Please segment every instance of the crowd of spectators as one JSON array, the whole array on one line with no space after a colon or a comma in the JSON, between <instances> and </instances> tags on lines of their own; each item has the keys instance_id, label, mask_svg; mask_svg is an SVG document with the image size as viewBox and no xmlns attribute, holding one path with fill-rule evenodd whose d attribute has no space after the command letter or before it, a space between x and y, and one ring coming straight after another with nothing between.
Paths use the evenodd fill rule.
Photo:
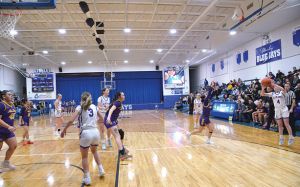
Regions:
<instances>
[{"instance_id":1,"label":"crowd of spectators","mask_svg":"<svg viewBox=\"0 0 300 187\"><path fill-rule=\"evenodd\" d=\"M266 97L262 97L260 94L262 88L259 79L256 79L248 81L243 81L240 79L236 80L234 79L227 83L217 84L217 89L214 93L214 100L222 101L235 102L237 103L237 107L234 116L236 121L247 122L247 123L252 122L260 126L265 129L270 129L270 127L276 128L276 123L274 119L275 112L274 111L274 106L272 98ZM300 101L300 70L293 66L293 70L285 74L279 70L275 76L273 72L269 72L266 76L274 80L275 83L281 86L286 90L287 94L285 95L286 99L286 103L289 109L290 115L290 123L293 129L294 128L295 124L294 113L296 107ZM203 93L205 89L203 87L195 93L192 93L184 98L180 98L176 106L182 106L183 102L187 102L189 106L189 113L193 115L194 96L198 93ZM206 86L210 83L205 79L204 84ZM273 90L271 88L267 88L266 92L270 92Z\"/></svg>"}]
</instances>

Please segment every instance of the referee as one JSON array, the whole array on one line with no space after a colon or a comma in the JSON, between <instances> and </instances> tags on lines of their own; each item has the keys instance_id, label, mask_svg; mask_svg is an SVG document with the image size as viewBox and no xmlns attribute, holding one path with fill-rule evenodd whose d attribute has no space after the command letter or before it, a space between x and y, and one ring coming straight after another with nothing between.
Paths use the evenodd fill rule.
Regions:
<instances>
[{"instance_id":1,"label":"referee","mask_svg":"<svg viewBox=\"0 0 300 187\"><path fill-rule=\"evenodd\" d=\"M289 119L290 125L292 129L293 133L293 136L295 136L296 132L295 127L294 110L296 106L296 98L295 93L291 90L290 89L290 84L288 83L286 83L284 87L285 87L286 95L285 93L285 98L286 104L289 110ZM283 130L286 132L286 129Z\"/></svg>"}]
</instances>

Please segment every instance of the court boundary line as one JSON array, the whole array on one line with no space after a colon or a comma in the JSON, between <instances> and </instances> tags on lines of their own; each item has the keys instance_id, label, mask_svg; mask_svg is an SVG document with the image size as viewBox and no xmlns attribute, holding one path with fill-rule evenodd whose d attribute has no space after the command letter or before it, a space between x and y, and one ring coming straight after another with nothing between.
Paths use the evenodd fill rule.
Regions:
<instances>
[{"instance_id":1,"label":"court boundary line","mask_svg":"<svg viewBox=\"0 0 300 187\"><path fill-rule=\"evenodd\" d=\"M120 152L118 153L117 164L116 172L115 181L115 187L118 187L119 185L119 175L120 161Z\"/></svg>"}]
</instances>

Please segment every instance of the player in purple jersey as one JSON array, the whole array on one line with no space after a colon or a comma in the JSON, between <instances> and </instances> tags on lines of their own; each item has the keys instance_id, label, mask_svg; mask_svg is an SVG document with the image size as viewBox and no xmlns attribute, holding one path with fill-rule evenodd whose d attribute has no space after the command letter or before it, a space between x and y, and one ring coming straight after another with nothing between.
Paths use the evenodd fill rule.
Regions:
<instances>
[{"instance_id":1,"label":"player in purple jersey","mask_svg":"<svg viewBox=\"0 0 300 187\"><path fill-rule=\"evenodd\" d=\"M25 100L22 100L22 105L23 105L21 109L21 113L19 118L19 122L20 126L24 129L23 138L23 145L29 144L33 144L33 143L29 138L29 123L32 122L31 111L31 104L27 99L23 99Z\"/></svg>"},{"instance_id":2,"label":"player in purple jersey","mask_svg":"<svg viewBox=\"0 0 300 187\"><path fill-rule=\"evenodd\" d=\"M210 101L213 95L213 91L215 90L215 83L213 82L212 81L211 85L207 90L208 92L206 96L204 95L201 96L201 100L203 104L203 109L201 117L199 123L200 121L200 127L197 129L191 132L192 133L188 132L187 135L188 138L192 135L199 133L201 133L205 127L207 127L209 131L208 138L206 141L207 145L211 143L211 138L214 128L214 124L210 121L209 116L210 116L211 108Z\"/></svg>"},{"instance_id":3,"label":"player in purple jersey","mask_svg":"<svg viewBox=\"0 0 300 187\"><path fill-rule=\"evenodd\" d=\"M126 149L125 148L122 142L122 140L124 137L124 131L120 130L118 130L118 118L120 113L122 109L122 103L125 99L125 96L123 92L117 92L117 93L114 100L110 105L107 112L106 113L104 119L104 124L106 127L113 135L118 146L120 157L121 160L124 160L128 158L133 157L127 153L130 152Z\"/></svg>"},{"instance_id":4,"label":"player in purple jersey","mask_svg":"<svg viewBox=\"0 0 300 187\"><path fill-rule=\"evenodd\" d=\"M16 129L14 126L14 120L16 111L15 107L13 103L13 97L12 93L6 90L1 92L0 110L0 150L2 147L4 141L8 146L8 150L6 152L5 158L3 162L2 163L2 171L10 170L14 170L17 168L13 165L9 163L9 161L14 152L17 147L17 143L16 138L14 132Z\"/></svg>"}]
</instances>

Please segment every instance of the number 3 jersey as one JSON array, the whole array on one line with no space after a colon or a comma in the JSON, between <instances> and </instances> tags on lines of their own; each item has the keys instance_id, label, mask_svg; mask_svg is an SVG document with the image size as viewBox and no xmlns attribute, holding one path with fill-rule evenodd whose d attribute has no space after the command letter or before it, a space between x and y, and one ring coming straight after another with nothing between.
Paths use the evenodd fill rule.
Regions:
<instances>
[{"instance_id":1,"label":"number 3 jersey","mask_svg":"<svg viewBox=\"0 0 300 187\"><path fill-rule=\"evenodd\" d=\"M97 126L97 107L93 104L91 104L89 108L87 110L83 110L80 105L76 107L76 112L77 110L79 114L78 119L78 123L79 123L78 127L83 130L85 129L96 128Z\"/></svg>"},{"instance_id":2,"label":"number 3 jersey","mask_svg":"<svg viewBox=\"0 0 300 187\"><path fill-rule=\"evenodd\" d=\"M284 109L286 107L285 96L281 90L280 92L276 93L277 92L272 92L272 97L275 109Z\"/></svg>"}]
</instances>

